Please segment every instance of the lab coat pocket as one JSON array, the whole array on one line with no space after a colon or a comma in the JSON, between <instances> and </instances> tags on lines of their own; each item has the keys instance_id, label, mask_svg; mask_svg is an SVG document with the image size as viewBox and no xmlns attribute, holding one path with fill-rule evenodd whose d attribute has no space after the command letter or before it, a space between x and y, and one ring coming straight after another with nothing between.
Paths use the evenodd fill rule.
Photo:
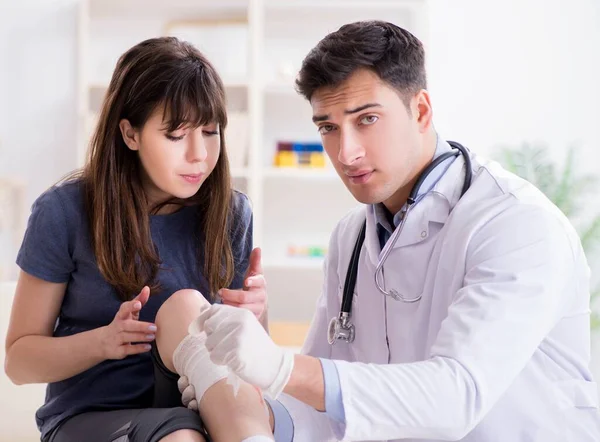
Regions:
<instances>
[{"instance_id":1,"label":"lab coat pocket","mask_svg":"<svg viewBox=\"0 0 600 442\"><path fill-rule=\"evenodd\" d=\"M557 403L561 409L584 408L599 408L598 388L596 382L574 379L570 380L560 381L555 384L556 388Z\"/></svg>"}]
</instances>

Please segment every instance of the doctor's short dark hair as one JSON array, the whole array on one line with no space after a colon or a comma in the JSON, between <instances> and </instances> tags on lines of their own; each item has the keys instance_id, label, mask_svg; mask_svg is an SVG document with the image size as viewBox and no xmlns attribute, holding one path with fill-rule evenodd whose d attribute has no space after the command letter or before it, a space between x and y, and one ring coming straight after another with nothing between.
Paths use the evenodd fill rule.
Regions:
<instances>
[{"instance_id":1,"label":"doctor's short dark hair","mask_svg":"<svg viewBox=\"0 0 600 442\"><path fill-rule=\"evenodd\" d=\"M413 96L420 90L426 88L425 53L422 43L410 32L391 23L382 21L360 21L345 25L323 38L309 53L304 59L296 81L296 90L310 102L315 91L322 87L336 87L347 79L352 73L361 68L371 69L386 83L398 90L407 106Z\"/></svg>"}]
</instances>

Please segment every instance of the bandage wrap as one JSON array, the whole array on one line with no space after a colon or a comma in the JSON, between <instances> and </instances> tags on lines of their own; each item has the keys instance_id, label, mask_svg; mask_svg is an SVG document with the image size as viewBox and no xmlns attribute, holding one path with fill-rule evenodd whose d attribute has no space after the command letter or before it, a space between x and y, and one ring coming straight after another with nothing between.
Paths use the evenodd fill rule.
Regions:
<instances>
[{"instance_id":1,"label":"bandage wrap","mask_svg":"<svg viewBox=\"0 0 600 442\"><path fill-rule=\"evenodd\" d=\"M231 385L233 389L233 393L234 397L236 396L240 386L241 381L237 375L229 370L226 366L221 366L228 371L227 380L227 384ZM197 319L190 323L188 329L188 333L193 336L203 336L203 347L206 340L206 335L198 323Z\"/></svg>"},{"instance_id":2,"label":"bandage wrap","mask_svg":"<svg viewBox=\"0 0 600 442\"><path fill-rule=\"evenodd\" d=\"M194 387L198 404L207 390L213 385L220 380L228 377L229 371L227 367L215 365L210 359L210 355L205 345L206 337L205 332L194 334L188 334L181 342L176 349L173 355L173 364L178 374L187 376L190 384Z\"/></svg>"}]
</instances>

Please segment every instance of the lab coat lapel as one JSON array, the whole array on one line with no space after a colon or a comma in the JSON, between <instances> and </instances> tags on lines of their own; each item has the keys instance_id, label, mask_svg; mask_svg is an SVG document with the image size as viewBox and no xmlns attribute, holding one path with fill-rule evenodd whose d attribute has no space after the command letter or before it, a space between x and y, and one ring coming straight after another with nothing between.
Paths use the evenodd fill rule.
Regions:
<instances>
[{"instance_id":1,"label":"lab coat lapel","mask_svg":"<svg viewBox=\"0 0 600 442\"><path fill-rule=\"evenodd\" d=\"M431 191L426 194L417 202L412 210L408 214L404 229L393 248L403 247L421 242L429 236L430 223L446 224L445 223L452 209L459 199L464 180L465 164L463 157L459 156L450 166ZM398 229L395 230L394 235L398 235Z\"/></svg>"},{"instance_id":2,"label":"lab coat lapel","mask_svg":"<svg viewBox=\"0 0 600 442\"><path fill-rule=\"evenodd\" d=\"M374 206L369 204L366 211L366 218L367 222L365 236L365 245L367 250L368 258L373 266L377 266L379 259L380 248L379 239L377 233L375 213Z\"/></svg>"},{"instance_id":3,"label":"lab coat lapel","mask_svg":"<svg viewBox=\"0 0 600 442\"><path fill-rule=\"evenodd\" d=\"M393 248L403 247L417 243L427 238L429 234L429 223L445 224L451 210L459 200L465 176L465 163L462 155L457 157L432 189L418 201L408 215L402 232ZM385 249L380 249L376 226L375 208L370 204L366 209L367 217L367 225L365 242L370 262L376 266ZM397 228L385 247L390 247L393 237L399 233Z\"/></svg>"}]
</instances>

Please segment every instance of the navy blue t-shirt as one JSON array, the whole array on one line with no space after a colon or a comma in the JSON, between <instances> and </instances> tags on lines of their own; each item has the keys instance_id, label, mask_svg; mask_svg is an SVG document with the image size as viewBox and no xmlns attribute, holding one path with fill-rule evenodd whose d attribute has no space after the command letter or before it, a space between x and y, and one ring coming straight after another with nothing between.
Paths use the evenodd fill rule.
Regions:
<instances>
[{"instance_id":1,"label":"navy blue t-shirt","mask_svg":"<svg viewBox=\"0 0 600 442\"><path fill-rule=\"evenodd\" d=\"M48 282L68 283L53 336L67 336L110 324L122 302L100 273L91 247L89 227L84 207L83 186L79 180L52 187L40 196L33 205L23 242L17 257L17 263L23 271ZM107 360L74 377L47 385L45 404L36 412L36 420L43 437L66 418L84 411L150 407L152 403L153 367L149 353L127 356L121 360ZM162 262L158 277L162 289L159 293L154 292L140 314L140 320L154 323L157 310L171 294L180 289L193 288L208 296L208 283L203 274L204 261L199 252L199 237L200 227L199 207L185 207L171 214L151 216L151 235ZM235 191L232 228L230 235L235 264L235 276L230 288L242 287L252 245L252 213L247 197Z\"/></svg>"}]
</instances>

